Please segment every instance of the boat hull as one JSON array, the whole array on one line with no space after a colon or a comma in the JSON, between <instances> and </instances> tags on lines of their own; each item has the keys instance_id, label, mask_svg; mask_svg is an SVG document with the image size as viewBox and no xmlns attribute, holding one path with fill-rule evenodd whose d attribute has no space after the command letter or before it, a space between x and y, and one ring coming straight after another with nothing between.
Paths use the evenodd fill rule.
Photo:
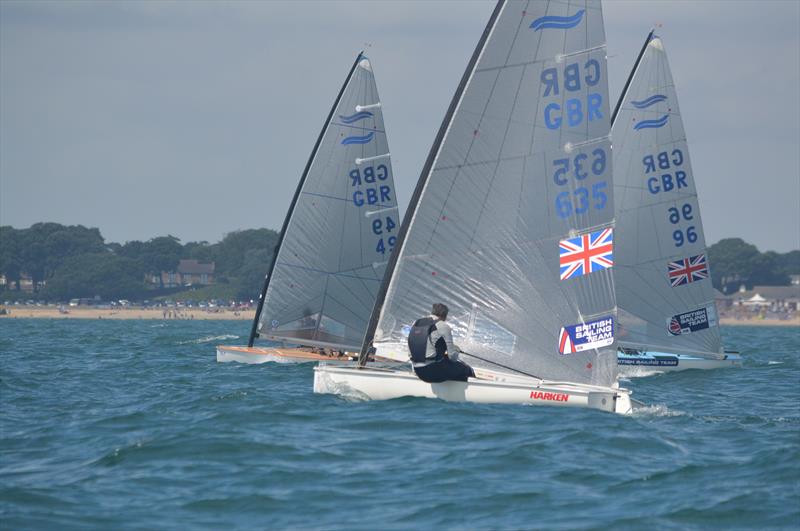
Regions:
<instances>
[{"instance_id":1,"label":"boat hull","mask_svg":"<svg viewBox=\"0 0 800 531\"><path fill-rule=\"evenodd\" d=\"M233 346L217 346L216 351L217 362L235 362L253 364L268 363L268 362L289 364L300 363L314 363L322 361L337 363L350 361L350 357L344 356L340 358L322 355L299 348L280 348Z\"/></svg>"},{"instance_id":2,"label":"boat hull","mask_svg":"<svg viewBox=\"0 0 800 531\"><path fill-rule=\"evenodd\" d=\"M455 402L543 405L590 408L623 414L630 414L634 408L629 390L568 383L542 381L485 370L475 371L479 378L470 378L468 382L425 383L410 372L396 369L373 369L321 364L314 369L314 393L335 394L353 398L369 400L385 400L403 397L415 397L434 398Z\"/></svg>"},{"instance_id":3,"label":"boat hull","mask_svg":"<svg viewBox=\"0 0 800 531\"><path fill-rule=\"evenodd\" d=\"M618 351L618 364L623 372L635 368L650 370L654 372L672 372L695 369L706 370L739 367L742 363L742 357L737 354L726 354L724 358L718 359L710 359L692 355L655 352L645 352L638 354L628 354Z\"/></svg>"}]
</instances>

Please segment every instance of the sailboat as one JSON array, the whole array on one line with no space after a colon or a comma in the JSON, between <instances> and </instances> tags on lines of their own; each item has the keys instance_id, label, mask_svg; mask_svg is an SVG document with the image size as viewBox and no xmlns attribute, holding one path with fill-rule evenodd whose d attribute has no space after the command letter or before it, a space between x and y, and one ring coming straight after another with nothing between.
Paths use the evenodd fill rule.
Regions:
<instances>
[{"instance_id":1,"label":"sailboat","mask_svg":"<svg viewBox=\"0 0 800 531\"><path fill-rule=\"evenodd\" d=\"M282 227L279 241L262 289L247 346L217 346L217 362L236 361L247 363L276 362L313 362L321 360L343 360L360 351L372 310L400 225L397 207L390 154L371 61L362 53L358 54L329 113L300 180ZM258 338L291 347L281 348L254 344Z\"/></svg>"},{"instance_id":2,"label":"sailboat","mask_svg":"<svg viewBox=\"0 0 800 531\"><path fill-rule=\"evenodd\" d=\"M613 186L605 38L600 1L498 1L453 98L414 191L374 309L358 366L322 364L315 367L314 391L374 399L415 396L457 401L587 407L625 414L632 412L631 392L617 385L613 264ZM476 376L464 382L425 383L410 371L407 337L413 321L426 315L436 301L451 307L449 320L465 360L473 366ZM367 362L369 354L396 362L392 365Z\"/></svg>"},{"instance_id":3,"label":"sailboat","mask_svg":"<svg viewBox=\"0 0 800 531\"><path fill-rule=\"evenodd\" d=\"M676 92L662 40L651 31L644 43L612 117L612 129L615 176L614 185L616 229L614 276L619 314L618 341L619 348L618 362L621 366L652 369L656 372L733 367L741 364L741 356L723 350L694 176Z\"/></svg>"}]
</instances>

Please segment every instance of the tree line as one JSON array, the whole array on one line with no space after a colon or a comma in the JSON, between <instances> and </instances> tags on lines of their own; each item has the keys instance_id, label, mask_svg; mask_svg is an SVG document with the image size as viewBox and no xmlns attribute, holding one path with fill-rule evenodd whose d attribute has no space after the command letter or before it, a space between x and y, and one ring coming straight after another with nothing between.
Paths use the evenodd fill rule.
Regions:
<instances>
[{"instance_id":1,"label":"tree line","mask_svg":"<svg viewBox=\"0 0 800 531\"><path fill-rule=\"evenodd\" d=\"M130 241L123 244L105 241L99 230L78 225L67 226L56 223L37 223L28 228L18 229L8 226L0 226L0 273L8 280L2 298L28 298L32 296L9 290L9 286L15 282L18 291L23 273L30 276L36 291L32 298L55 301L98 296L104 300L130 299L142 300L165 294L163 286L155 286L145 279L155 276L160 279L162 271L175 271L181 258L215 263L215 286L200 291L198 297L228 299L255 299L260 292L265 274L272 260L279 233L269 229L250 229L228 233L221 241L211 244L205 241L183 243L172 235L156 237L146 241ZM711 245L707 250L714 287L726 293L735 292L743 283L748 289L755 285L788 285L790 274L800 274L800 249L786 253L760 252L755 246L737 238L728 238Z\"/></svg>"},{"instance_id":2,"label":"tree line","mask_svg":"<svg viewBox=\"0 0 800 531\"><path fill-rule=\"evenodd\" d=\"M67 226L56 223L37 223L28 228L18 229L8 226L0 226L0 273L6 277L5 292L0 297L43 299L53 301L65 301L72 298L87 298L143 300L167 293L162 285L153 285L147 278L161 278L161 272L175 271L181 258L215 263L215 285L205 291L221 299L249 299L258 297L267 268L271 262L278 235L275 231L267 229L252 229L228 233L221 241L211 244L205 241L182 244L175 236L159 236L146 241L130 241L123 244L106 242L99 230L78 225ZM35 291L34 295L24 296L19 290L23 273L31 278ZM10 289L12 282L16 287L16 293Z\"/></svg>"}]
</instances>

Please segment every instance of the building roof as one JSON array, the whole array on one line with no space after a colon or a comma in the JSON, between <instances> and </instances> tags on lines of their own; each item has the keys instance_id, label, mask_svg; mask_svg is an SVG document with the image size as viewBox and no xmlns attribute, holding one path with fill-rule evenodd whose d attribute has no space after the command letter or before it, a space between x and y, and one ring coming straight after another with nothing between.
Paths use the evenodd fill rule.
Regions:
<instances>
[{"instance_id":1,"label":"building roof","mask_svg":"<svg viewBox=\"0 0 800 531\"><path fill-rule=\"evenodd\" d=\"M179 274L213 274L215 269L215 262L207 263L201 263L197 260L189 259L184 260L180 260L177 270Z\"/></svg>"},{"instance_id":2,"label":"building roof","mask_svg":"<svg viewBox=\"0 0 800 531\"><path fill-rule=\"evenodd\" d=\"M800 285L790 285L788 286L756 286L751 290L741 291L734 294L735 298L741 300L748 300L752 298L757 294L767 300L800 300Z\"/></svg>"}]
</instances>

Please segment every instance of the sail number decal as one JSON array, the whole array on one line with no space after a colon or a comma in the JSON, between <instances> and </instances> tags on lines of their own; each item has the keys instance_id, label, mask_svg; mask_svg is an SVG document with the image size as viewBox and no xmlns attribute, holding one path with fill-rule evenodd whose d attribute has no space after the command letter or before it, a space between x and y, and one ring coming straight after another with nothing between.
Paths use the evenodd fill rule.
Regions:
<instances>
[{"instance_id":1,"label":"sail number decal","mask_svg":"<svg viewBox=\"0 0 800 531\"><path fill-rule=\"evenodd\" d=\"M383 237L380 238L376 246L376 252L383 254L391 251L396 243L396 236L390 234L396 226L396 223L391 216L387 216L384 218L377 218L372 221L372 230L373 234L380 236L386 235L385 242Z\"/></svg>"},{"instance_id":2,"label":"sail number decal","mask_svg":"<svg viewBox=\"0 0 800 531\"><path fill-rule=\"evenodd\" d=\"M352 200L354 205L358 207L369 205L385 204L392 201L391 197L392 191L390 186L385 184L379 184L378 181L386 181L389 176L389 170L386 165L381 164L376 167L370 166L363 169L355 168L348 173L351 180L351 187L356 188L352 193ZM362 185L372 185L365 188L361 190Z\"/></svg>"},{"instance_id":3,"label":"sail number decal","mask_svg":"<svg viewBox=\"0 0 800 531\"><path fill-rule=\"evenodd\" d=\"M676 148L669 152L665 151L659 153L655 155L651 154L646 155L642 160L645 176L647 177L647 188L651 194L656 194L678 190L688 187L686 170L680 169L685 161L682 151ZM661 173L659 176L646 176L651 173ZM675 171L668 173L662 173L664 170L669 170L671 169Z\"/></svg>"},{"instance_id":4,"label":"sail number decal","mask_svg":"<svg viewBox=\"0 0 800 531\"><path fill-rule=\"evenodd\" d=\"M556 211L559 217L566 218L574 214L586 214L590 209L601 210L606 207L608 200L608 184L606 180L598 180L589 187L578 186L574 191L563 191L557 194L555 201ZM581 153L572 158L557 159L552 162L554 167L553 180L557 186L566 186L572 177L579 183L586 180L590 173L596 176L604 175L607 165L607 155L604 148L596 148L591 152L592 158L586 153Z\"/></svg>"},{"instance_id":5,"label":"sail number decal","mask_svg":"<svg viewBox=\"0 0 800 531\"><path fill-rule=\"evenodd\" d=\"M356 207L360 208L366 205L389 207L393 206L393 190L389 183L390 169L386 164L380 164L376 166L367 166L362 169L357 167L348 173L352 192L352 204ZM391 216L382 216L371 219L371 229L373 234L378 237L374 252L384 255L392 250L396 243L397 239L394 233L398 222Z\"/></svg>"},{"instance_id":6,"label":"sail number decal","mask_svg":"<svg viewBox=\"0 0 800 531\"><path fill-rule=\"evenodd\" d=\"M560 92L573 93L597 86L602 79L602 70L600 62L596 59L592 58L581 64L577 62L565 65L559 76L559 68L554 67L545 69L541 72L540 80L542 84L544 98L553 97L559 97L559 103L551 102L544 107L543 114L544 123L548 129L555 130L560 129L565 124L570 128L579 126L586 121L602 120L603 96L597 92L590 92L583 98L567 98L562 108Z\"/></svg>"},{"instance_id":7,"label":"sail number decal","mask_svg":"<svg viewBox=\"0 0 800 531\"><path fill-rule=\"evenodd\" d=\"M688 203L684 203L681 208L673 207L668 208L668 218L671 224L676 225L682 220L690 222L694 219L692 205ZM695 226L691 225L684 230L680 227L675 229L672 235L675 247L682 247L686 242L693 243L697 242L698 237Z\"/></svg>"}]
</instances>

